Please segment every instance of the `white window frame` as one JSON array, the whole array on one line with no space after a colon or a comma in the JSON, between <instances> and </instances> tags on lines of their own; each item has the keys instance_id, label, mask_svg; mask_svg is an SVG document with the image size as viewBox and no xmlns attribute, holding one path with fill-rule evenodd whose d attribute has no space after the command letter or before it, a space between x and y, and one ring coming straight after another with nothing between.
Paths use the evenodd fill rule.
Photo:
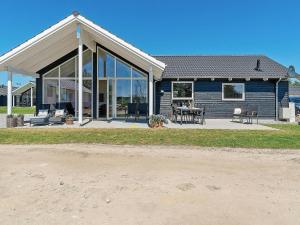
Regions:
<instances>
[{"instance_id":1,"label":"white window frame","mask_svg":"<svg viewBox=\"0 0 300 225\"><path fill-rule=\"evenodd\" d=\"M57 66L48 71L42 75L42 87L43 91L42 92L42 104L45 104L44 99L45 97L45 93L44 80L58 80L58 100L60 103L61 99L61 83L60 85L61 80L75 80L75 88L77 83L78 86L78 54L63 62ZM67 63L75 58L75 77L61 77L61 66ZM92 67L92 77L83 77L83 80L91 80L92 82L92 89L91 108L92 112L91 114L93 118L93 115L93 90L93 68L94 64L93 60L93 53L91 49L86 49L82 52L84 53L87 51L91 51ZM77 109L78 103L78 90L75 89L75 117L77 117L77 113L78 107ZM45 76L56 69L58 69L58 77L47 77ZM77 63L77 67L76 65Z\"/></svg>"},{"instance_id":2,"label":"white window frame","mask_svg":"<svg viewBox=\"0 0 300 225\"><path fill-rule=\"evenodd\" d=\"M194 82L192 81L172 81L171 88L171 92L172 100L193 100L194 98ZM178 83L191 83L192 85L192 97L174 97L173 94L173 85Z\"/></svg>"},{"instance_id":3,"label":"white window frame","mask_svg":"<svg viewBox=\"0 0 300 225\"><path fill-rule=\"evenodd\" d=\"M111 53L103 48L99 46L97 48L97 105L97 109L99 109L99 81L102 80L106 80L108 85L109 80L113 80L114 91L113 93L115 97L116 95L116 89L117 81L120 80L129 80L130 78L131 94L131 101L132 103L133 85L133 81L136 80L142 80L147 82L147 94L148 92L148 83L149 85L148 79L148 75L135 66L131 65L123 60L117 56ZM99 65L98 61L99 55L99 50L104 51L105 53L110 55L114 60L114 75L111 77L103 77L99 78ZM117 77L117 60L126 65L130 68L130 77ZM144 75L144 77L140 77L136 78L133 77L133 70L135 70L140 73ZM108 115L109 113L109 104L107 104L107 119L110 119ZM116 101L112 103L113 105L113 111L116 109ZM111 113L113 114L113 118L117 118L116 116L116 112ZM146 101L149 105L148 98L148 93L146 97ZM107 100L109 99L108 96L109 92L107 87ZM97 118L99 118L99 110L97 110ZM114 96L113 99L115 98Z\"/></svg>"},{"instance_id":4,"label":"white window frame","mask_svg":"<svg viewBox=\"0 0 300 225\"><path fill-rule=\"evenodd\" d=\"M222 101L245 101L245 83L222 83ZM242 97L241 99L233 98L225 98L224 95L224 86L227 85L242 85L243 89Z\"/></svg>"}]
</instances>

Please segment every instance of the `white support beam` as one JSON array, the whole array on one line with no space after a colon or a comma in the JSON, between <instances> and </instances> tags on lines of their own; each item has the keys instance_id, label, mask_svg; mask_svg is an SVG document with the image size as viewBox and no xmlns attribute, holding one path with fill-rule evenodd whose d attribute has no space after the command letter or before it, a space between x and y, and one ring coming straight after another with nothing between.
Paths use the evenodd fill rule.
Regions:
<instances>
[{"instance_id":1,"label":"white support beam","mask_svg":"<svg viewBox=\"0 0 300 225\"><path fill-rule=\"evenodd\" d=\"M10 71L8 71L7 87L7 114L10 115L12 114L12 79L13 73Z\"/></svg>"},{"instance_id":2,"label":"white support beam","mask_svg":"<svg viewBox=\"0 0 300 225\"><path fill-rule=\"evenodd\" d=\"M153 97L153 70L151 66L149 69L149 101L148 99L149 105L149 116L153 115L153 102L154 104Z\"/></svg>"},{"instance_id":3,"label":"white support beam","mask_svg":"<svg viewBox=\"0 0 300 225\"><path fill-rule=\"evenodd\" d=\"M78 88L78 121L81 126L83 123L83 70L82 66L83 62L83 45L81 37L81 29L80 24L78 24L77 29L78 48Z\"/></svg>"},{"instance_id":4,"label":"white support beam","mask_svg":"<svg viewBox=\"0 0 300 225\"><path fill-rule=\"evenodd\" d=\"M15 107L15 97L16 96L12 95L12 103L13 101L12 106Z\"/></svg>"},{"instance_id":5,"label":"white support beam","mask_svg":"<svg viewBox=\"0 0 300 225\"><path fill-rule=\"evenodd\" d=\"M31 87L30 92L31 97L30 98L31 103L31 107L33 107L33 87Z\"/></svg>"},{"instance_id":6,"label":"white support beam","mask_svg":"<svg viewBox=\"0 0 300 225\"><path fill-rule=\"evenodd\" d=\"M81 37L83 44L84 44L91 50L95 53L97 48L96 47L96 43L90 36L87 32L83 31L81 33Z\"/></svg>"}]
</instances>

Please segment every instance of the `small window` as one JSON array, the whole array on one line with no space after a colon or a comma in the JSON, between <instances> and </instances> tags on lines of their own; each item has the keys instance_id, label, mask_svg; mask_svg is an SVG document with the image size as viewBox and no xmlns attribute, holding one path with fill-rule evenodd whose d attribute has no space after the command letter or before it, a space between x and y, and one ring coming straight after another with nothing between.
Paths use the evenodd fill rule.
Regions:
<instances>
[{"instance_id":1,"label":"small window","mask_svg":"<svg viewBox=\"0 0 300 225\"><path fill-rule=\"evenodd\" d=\"M193 98L193 82L189 82L180 81L176 82L172 82L172 99L175 100L192 100Z\"/></svg>"},{"instance_id":2,"label":"small window","mask_svg":"<svg viewBox=\"0 0 300 225\"><path fill-rule=\"evenodd\" d=\"M244 83L223 83L222 88L222 100L225 101L244 101L245 99L245 87Z\"/></svg>"}]
</instances>

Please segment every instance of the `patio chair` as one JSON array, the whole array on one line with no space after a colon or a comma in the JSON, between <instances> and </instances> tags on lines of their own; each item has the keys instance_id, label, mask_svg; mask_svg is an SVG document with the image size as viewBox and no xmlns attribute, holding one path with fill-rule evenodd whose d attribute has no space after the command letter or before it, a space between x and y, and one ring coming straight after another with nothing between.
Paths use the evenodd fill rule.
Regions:
<instances>
[{"instance_id":1,"label":"patio chair","mask_svg":"<svg viewBox=\"0 0 300 225\"><path fill-rule=\"evenodd\" d=\"M148 109L148 104L146 103L139 103L137 106L137 118L139 119L140 116L145 116L146 118L147 120L148 118L148 112L149 114Z\"/></svg>"},{"instance_id":2,"label":"patio chair","mask_svg":"<svg viewBox=\"0 0 300 225\"><path fill-rule=\"evenodd\" d=\"M238 119L239 122L243 123L243 119L247 117L247 110L243 107L239 107L241 108L234 108L234 111L232 117L232 122L236 121L234 120L237 119Z\"/></svg>"},{"instance_id":3,"label":"patio chair","mask_svg":"<svg viewBox=\"0 0 300 225\"><path fill-rule=\"evenodd\" d=\"M252 124L253 122L253 118L257 119L256 120L256 124L258 124L258 107L256 106L252 106L248 108L247 113L248 123Z\"/></svg>"},{"instance_id":4,"label":"patio chair","mask_svg":"<svg viewBox=\"0 0 300 225\"><path fill-rule=\"evenodd\" d=\"M65 123L66 115L65 110L63 109L57 109L57 111L56 109L53 117L52 115L49 119L49 124L53 125L56 124L63 124Z\"/></svg>"},{"instance_id":5,"label":"patio chair","mask_svg":"<svg viewBox=\"0 0 300 225\"><path fill-rule=\"evenodd\" d=\"M48 125L49 123L49 116L50 118L49 110L47 109L43 109L38 111L38 115L34 117L30 118L30 126L39 125Z\"/></svg>"},{"instance_id":6,"label":"patio chair","mask_svg":"<svg viewBox=\"0 0 300 225\"><path fill-rule=\"evenodd\" d=\"M177 123L177 118L179 113L177 107L177 105L175 104L171 104L172 112L172 118L173 122Z\"/></svg>"},{"instance_id":7,"label":"patio chair","mask_svg":"<svg viewBox=\"0 0 300 225\"><path fill-rule=\"evenodd\" d=\"M128 103L127 106L127 108L125 108L125 120L127 121L130 116L134 116L136 122L137 116L137 103Z\"/></svg>"},{"instance_id":8,"label":"patio chair","mask_svg":"<svg viewBox=\"0 0 300 225\"><path fill-rule=\"evenodd\" d=\"M65 106L65 111L66 109L67 114L72 115L74 116L75 114L75 110L71 102L67 102Z\"/></svg>"},{"instance_id":9,"label":"patio chair","mask_svg":"<svg viewBox=\"0 0 300 225\"><path fill-rule=\"evenodd\" d=\"M194 123L198 120L202 126L203 125L206 123L205 118L206 109L204 105L198 104L193 105L195 106L193 107L198 108L201 110L194 111L193 114L193 121Z\"/></svg>"}]
</instances>

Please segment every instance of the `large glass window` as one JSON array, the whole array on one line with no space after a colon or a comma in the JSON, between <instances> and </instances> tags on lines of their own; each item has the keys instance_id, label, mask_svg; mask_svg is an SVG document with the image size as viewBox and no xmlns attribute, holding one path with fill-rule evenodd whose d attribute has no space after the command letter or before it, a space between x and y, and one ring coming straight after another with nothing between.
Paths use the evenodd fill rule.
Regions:
<instances>
[{"instance_id":1,"label":"large glass window","mask_svg":"<svg viewBox=\"0 0 300 225\"><path fill-rule=\"evenodd\" d=\"M46 79L48 80L44 80L44 91L43 89L44 95L44 104L56 104L58 102L59 98L59 91L58 86L59 88L59 83L58 79Z\"/></svg>"},{"instance_id":2,"label":"large glass window","mask_svg":"<svg viewBox=\"0 0 300 225\"><path fill-rule=\"evenodd\" d=\"M127 78L131 77L131 69L129 65L128 67L128 65L124 63L119 60L117 60L116 63L116 76L119 77L126 77L124 78L128 77Z\"/></svg>"},{"instance_id":3,"label":"large glass window","mask_svg":"<svg viewBox=\"0 0 300 225\"><path fill-rule=\"evenodd\" d=\"M77 84L75 79L71 80L67 79L62 79L60 82L60 102L65 103L72 103L72 106L75 107L77 96Z\"/></svg>"},{"instance_id":4,"label":"large glass window","mask_svg":"<svg viewBox=\"0 0 300 225\"><path fill-rule=\"evenodd\" d=\"M244 83L223 83L222 88L222 100L227 101L225 100L232 101L243 101L245 98L245 90Z\"/></svg>"},{"instance_id":5,"label":"large glass window","mask_svg":"<svg viewBox=\"0 0 300 225\"><path fill-rule=\"evenodd\" d=\"M75 79L75 58L72 59L66 62L60 66L60 77L63 78L70 78Z\"/></svg>"},{"instance_id":6,"label":"large glass window","mask_svg":"<svg viewBox=\"0 0 300 225\"><path fill-rule=\"evenodd\" d=\"M109 117L125 117L125 111L128 107L128 103L148 103L148 78L147 74L128 64L117 57L112 55L104 50L98 47L98 80L108 80L108 89L106 90L106 94L108 91L108 97L107 108ZM101 90L99 89L99 94L103 93L103 89ZM103 103L99 104L99 107L102 107ZM98 88L101 88L99 85Z\"/></svg>"},{"instance_id":7,"label":"large glass window","mask_svg":"<svg viewBox=\"0 0 300 225\"><path fill-rule=\"evenodd\" d=\"M147 103L147 97L148 93L147 91L148 89L147 80L132 80L132 102L137 103Z\"/></svg>"},{"instance_id":8,"label":"large glass window","mask_svg":"<svg viewBox=\"0 0 300 225\"><path fill-rule=\"evenodd\" d=\"M92 52L90 51L85 51L83 54L83 77L86 78L92 78L93 71L92 58Z\"/></svg>"},{"instance_id":9,"label":"large glass window","mask_svg":"<svg viewBox=\"0 0 300 225\"><path fill-rule=\"evenodd\" d=\"M116 93L116 99L117 117L121 117L125 116L125 109L127 109L127 105L131 102L131 80L117 80L116 86L117 84Z\"/></svg>"},{"instance_id":10,"label":"large glass window","mask_svg":"<svg viewBox=\"0 0 300 225\"><path fill-rule=\"evenodd\" d=\"M135 78L146 78L146 75L144 73L137 71L139 70L133 69L132 72L132 77Z\"/></svg>"},{"instance_id":11,"label":"large glass window","mask_svg":"<svg viewBox=\"0 0 300 225\"><path fill-rule=\"evenodd\" d=\"M106 71L105 69L106 73L106 76L109 77L114 77L115 75L115 58L111 55L107 53L106 54L106 60L105 65Z\"/></svg>"},{"instance_id":12,"label":"large glass window","mask_svg":"<svg viewBox=\"0 0 300 225\"><path fill-rule=\"evenodd\" d=\"M50 71L46 74L45 73L44 78L57 78L58 80L59 76L59 70L60 69L56 68Z\"/></svg>"},{"instance_id":13,"label":"large glass window","mask_svg":"<svg viewBox=\"0 0 300 225\"><path fill-rule=\"evenodd\" d=\"M58 103L71 103L73 108L75 109L75 116L77 115L78 109L78 55L60 65L46 74L43 75L43 104L52 104L54 105ZM92 78L93 70L92 53L89 49L83 52L83 105L84 109L83 110L85 116L92 116Z\"/></svg>"},{"instance_id":14,"label":"large glass window","mask_svg":"<svg viewBox=\"0 0 300 225\"><path fill-rule=\"evenodd\" d=\"M177 82L172 82L172 99L175 100L192 100L193 98L193 84L195 83L191 82L179 81Z\"/></svg>"},{"instance_id":15,"label":"large glass window","mask_svg":"<svg viewBox=\"0 0 300 225\"><path fill-rule=\"evenodd\" d=\"M83 80L83 112L84 116L88 116L89 118L92 114L92 80Z\"/></svg>"}]
</instances>

